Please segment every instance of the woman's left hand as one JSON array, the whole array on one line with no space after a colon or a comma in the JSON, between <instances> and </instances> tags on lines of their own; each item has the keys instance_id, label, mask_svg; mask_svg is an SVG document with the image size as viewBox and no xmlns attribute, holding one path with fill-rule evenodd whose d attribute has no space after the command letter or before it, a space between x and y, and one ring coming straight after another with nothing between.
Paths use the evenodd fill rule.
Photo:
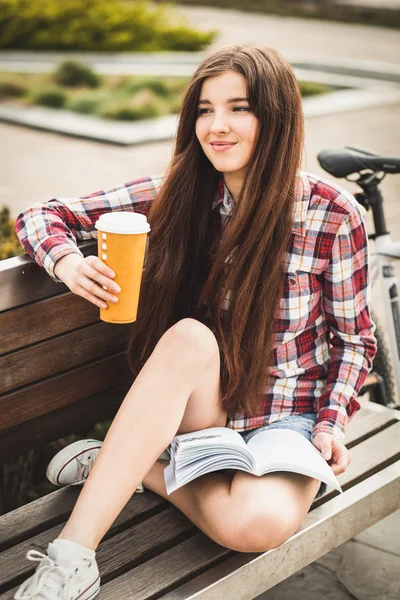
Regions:
<instances>
[{"instance_id":1,"label":"woman's left hand","mask_svg":"<svg viewBox=\"0 0 400 600\"><path fill-rule=\"evenodd\" d=\"M338 475L344 472L351 461L349 452L343 443L333 435L326 433L318 433L314 438L313 443L317 449L321 452L323 457L331 467L335 475Z\"/></svg>"}]
</instances>

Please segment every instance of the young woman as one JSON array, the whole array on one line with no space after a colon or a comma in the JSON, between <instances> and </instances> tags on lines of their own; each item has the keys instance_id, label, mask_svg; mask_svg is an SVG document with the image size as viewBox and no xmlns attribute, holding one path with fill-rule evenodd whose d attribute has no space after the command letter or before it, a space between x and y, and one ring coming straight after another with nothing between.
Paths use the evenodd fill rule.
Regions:
<instances>
[{"instance_id":1,"label":"young woman","mask_svg":"<svg viewBox=\"0 0 400 600\"><path fill-rule=\"evenodd\" d=\"M173 159L162 181L148 177L81 198L55 199L26 210L18 219L15 227L26 250L54 278L99 307L118 301L119 290L109 267L96 257L83 258L75 242L95 235L94 223L102 212L132 210L148 215L151 228L139 309L130 346L133 383L110 428L95 462L100 443L84 441L79 453L66 449L50 474L61 484L87 480L73 511L58 539L49 545L48 554L29 553L31 559L41 561L38 570L17 592L16 598L65 598L88 600L98 593L100 579L94 555L98 544L140 483L167 499L217 543L241 552L265 551L284 543L299 527L316 495L323 492L318 481L306 476L281 472L258 477L237 471L231 478L217 472L197 479L167 497L163 475L165 464L157 460L176 434L214 426L228 426L241 432L245 440L266 426L298 430L320 450L336 474L343 473L350 459L342 440L347 422L359 407L356 397L372 364L376 346L368 304L368 252L363 210L349 193L335 185L299 170L303 146L303 120L300 90L291 67L276 50L266 46L244 45L213 50L201 63L189 83L182 105Z\"/></svg>"}]
</instances>

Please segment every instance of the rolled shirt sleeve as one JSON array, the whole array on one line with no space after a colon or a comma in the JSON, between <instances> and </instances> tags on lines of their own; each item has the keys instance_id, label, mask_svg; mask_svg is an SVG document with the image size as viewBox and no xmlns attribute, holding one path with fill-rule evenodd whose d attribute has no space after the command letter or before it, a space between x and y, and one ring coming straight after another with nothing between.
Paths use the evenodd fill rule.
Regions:
<instances>
[{"instance_id":1,"label":"rolled shirt sleeve","mask_svg":"<svg viewBox=\"0 0 400 600\"><path fill-rule=\"evenodd\" d=\"M160 177L146 177L116 186L106 191L102 190L85 196L74 198L55 198L47 202L36 204L22 212L18 217L15 223L15 230L21 244L29 255L36 261L39 266L44 268L54 281L60 282L54 272L55 265L62 257L71 253L82 254L77 245L77 240L97 239L97 232L95 224L100 215L112 211L133 211L148 215L151 201L155 198L156 191L160 183Z\"/></svg>"},{"instance_id":2,"label":"rolled shirt sleeve","mask_svg":"<svg viewBox=\"0 0 400 600\"><path fill-rule=\"evenodd\" d=\"M332 434L341 439L344 435L347 422L360 407L357 396L372 365L377 349L376 341L374 335L375 326L371 318L369 305L370 299L370 289L368 267L368 239L364 222L365 210L360 205L356 205L345 217L339 228L333 244L331 259L323 279L323 305L330 338L330 356L325 389L318 399L318 415L312 438L323 431Z\"/></svg>"}]
</instances>

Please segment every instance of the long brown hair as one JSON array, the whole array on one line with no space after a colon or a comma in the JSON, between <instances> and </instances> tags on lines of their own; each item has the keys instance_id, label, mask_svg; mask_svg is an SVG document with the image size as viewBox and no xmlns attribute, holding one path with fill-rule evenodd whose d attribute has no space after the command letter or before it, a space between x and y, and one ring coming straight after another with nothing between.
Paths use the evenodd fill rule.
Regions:
<instances>
[{"instance_id":1,"label":"long brown hair","mask_svg":"<svg viewBox=\"0 0 400 600\"><path fill-rule=\"evenodd\" d=\"M258 413L261 398L266 392L269 372L274 356L274 326L280 298L285 257L289 245L294 211L296 175L300 166L303 144L303 120L300 90L291 66L275 49L267 46L245 44L213 50L202 61L188 85L181 110L173 158L149 214L151 230L137 321L134 326L129 351L133 374L137 375L165 331L182 318L192 317L208 325L218 340L221 356L221 394L223 407L230 416L240 413L250 416ZM229 70L242 74L246 80L250 107L258 121L258 131L240 195L222 235L215 220L221 216L211 209L222 177L205 155L195 134L198 103L203 80ZM229 307L224 303L229 291Z\"/></svg>"}]
</instances>

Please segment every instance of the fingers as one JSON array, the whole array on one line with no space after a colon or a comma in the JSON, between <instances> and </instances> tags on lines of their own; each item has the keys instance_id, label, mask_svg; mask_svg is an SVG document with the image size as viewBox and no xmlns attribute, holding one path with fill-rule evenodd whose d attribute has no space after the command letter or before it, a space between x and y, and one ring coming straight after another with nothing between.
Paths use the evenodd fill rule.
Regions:
<instances>
[{"instance_id":1,"label":"fingers","mask_svg":"<svg viewBox=\"0 0 400 600\"><path fill-rule=\"evenodd\" d=\"M107 278L111 279L115 277L115 274L111 268L107 265L99 258L96 256L93 255L86 257L85 262L89 266L96 271L102 274Z\"/></svg>"},{"instance_id":2,"label":"fingers","mask_svg":"<svg viewBox=\"0 0 400 600\"><path fill-rule=\"evenodd\" d=\"M109 267L96 256L89 256L78 264L73 284L70 289L76 294L81 296L97 306L103 309L107 308L107 302L112 303L117 303L119 299L117 295L121 290L117 283L112 279L116 275Z\"/></svg>"},{"instance_id":3,"label":"fingers","mask_svg":"<svg viewBox=\"0 0 400 600\"><path fill-rule=\"evenodd\" d=\"M331 435L323 433L318 433L314 439L314 444L320 451L323 457L331 467L335 475L338 475L344 472L350 462L350 457L349 452L342 442Z\"/></svg>"},{"instance_id":4,"label":"fingers","mask_svg":"<svg viewBox=\"0 0 400 600\"><path fill-rule=\"evenodd\" d=\"M91 295L99 298L105 302L117 303L118 299L117 295L121 290L117 283L112 280L115 274L110 268L97 257L93 256L89 256L80 266L80 275L82 276L77 283Z\"/></svg>"},{"instance_id":5,"label":"fingers","mask_svg":"<svg viewBox=\"0 0 400 600\"><path fill-rule=\"evenodd\" d=\"M331 466L331 467L333 471L336 476L341 474L345 472L346 468L347 467L342 465L336 464L332 465Z\"/></svg>"},{"instance_id":6,"label":"fingers","mask_svg":"<svg viewBox=\"0 0 400 600\"><path fill-rule=\"evenodd\" d=\"M323 457L326 461L330 460L332 456L332 440L327 441L325 440L321 443L320 448L320 450Z\"/></svg>"},{"instance_id":7,"label":"fingers","mask_svg":"<svg viewBox=\"0 0 400 600\"><path fill-rule=\"evenodd\" d=\"M333 464L330 465L335 475L340 475L338 474L344 473L347 467L351 461L349 453L346 447L344 445L338 448L335 448L333 455Z\"/></svg>"},{"instance_id":8,"label":"fingers","mask_svg":"<svg viewBox=\"0 0 400 600\"><path fill-rule=\"evenodd\" d=\"M107 303L101 300L100 298L93 294L89 292L84 288L79 286L78 286L73 290L75 294L80 296L97 306L102 309L106 309L108 307Z\"/></svg>"}]
</instances>

